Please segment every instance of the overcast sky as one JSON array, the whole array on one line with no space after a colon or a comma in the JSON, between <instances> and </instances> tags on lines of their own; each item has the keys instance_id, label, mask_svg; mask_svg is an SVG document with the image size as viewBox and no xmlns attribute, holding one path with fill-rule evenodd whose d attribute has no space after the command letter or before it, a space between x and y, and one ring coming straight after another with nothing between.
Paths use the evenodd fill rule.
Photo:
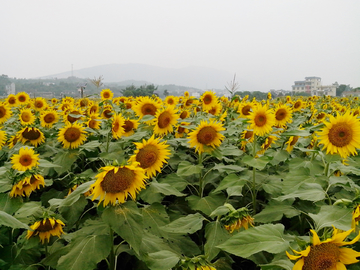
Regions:
<instances>
[{"instance_id":1,"label":"overcast sky","mask_svg":"<svg viewBox=\"0 0 360 270\"><path fill-rule=\"evenodd\" d=\"M139 63L172 68L192 66L209 67L236 73L240 86L246 85L247 90L290 89L295 80L302 80L307 76L321 76L323 84L331 84L336 81L341 84L348 84L352 87L360 87L360 0L178 0L27 0L0 0L0 74L5 74L10 77L29 78L59 73L70 70L72 63L74 70L98 65L111 64Z\"/></svg>"}]
</instances>

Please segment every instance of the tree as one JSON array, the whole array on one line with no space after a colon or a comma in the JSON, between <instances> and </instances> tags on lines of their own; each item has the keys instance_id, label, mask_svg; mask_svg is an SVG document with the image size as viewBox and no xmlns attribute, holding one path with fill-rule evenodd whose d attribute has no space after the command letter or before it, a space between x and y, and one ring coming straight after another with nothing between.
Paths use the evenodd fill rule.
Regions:
<instances>
[{"instance_id":1,"label":"tree","mask_svg":"<svg viewBox=\"0 0 360 270\"><path fill-rule=\"evenodd\" d=\"M342 93L345 91L349 91L350 89L351 88L347 85L342 84L340 85L336 88L336 96L342 96Z\"/></svg>"},{"instance_id":2,"label":"tree","mask_svg":"<svg viewBox=\"0 0 360 270\"><path fill-rule=\"evenodd\" d=\"M97 91L100 90L98 89L104 85L102 81L104 80L104 79L102 75L97 78L95 76L94 79L88 79L97 89Z\"/></svg>"},{"instance_id":3,"label":"tree","mask_svg":"<svg viewBox=\"0 0 360 270\"><path fill-rule=\"evenodd\" d=\"M169 96L169 93L167 89L165 89L163 93L163 94L165 97Z\"/></svg>"},{"instance_id":4,"label":"tree","mask_svg":"<svg viewBox=\"0 0 360 270\"><path fill-rule=\"evenodd\" d=\"M133 85L129 86L124 89L121 90L120 92L121 92L123 96L131 96L135 97L142 96L151 96L153 95L155 90L157 90L157 86L156 88L153 84L149 85L143 85L138 88L137 88Z\"/></svg>"}]
</instances>

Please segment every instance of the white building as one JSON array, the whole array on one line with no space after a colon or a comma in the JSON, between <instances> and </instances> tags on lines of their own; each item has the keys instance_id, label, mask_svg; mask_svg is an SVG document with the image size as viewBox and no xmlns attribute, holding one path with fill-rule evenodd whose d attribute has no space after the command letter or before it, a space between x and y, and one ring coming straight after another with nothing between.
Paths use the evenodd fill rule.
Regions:
<instances>
[{"instance_id":1,"label":"white building","mask_svg":"<svg viewBox=\"0 0 360 270\"><path fill-rule=\"evenodd\" d=\"M292 91L294 94L304 92L312 95L313 96L320 96L324 95L331 96L336 96L336 88L340 85L336 82L331 85L322 85L321 82L321 78L319 77L305 77L305 80L301 81L295 81L293 86L292 87Z\"/></svg>"},{"instance_id":2,"label":"white building","mask_svg":"<svg viewBox=\"0 0 360 270\"><path fill-rule=\"evenodd\" d=\"M13 94L14 96L16 92L15 87L15 83L11 83L11 84L5 86L5 88L7 95Z\"/></svg>"}]
</instances>

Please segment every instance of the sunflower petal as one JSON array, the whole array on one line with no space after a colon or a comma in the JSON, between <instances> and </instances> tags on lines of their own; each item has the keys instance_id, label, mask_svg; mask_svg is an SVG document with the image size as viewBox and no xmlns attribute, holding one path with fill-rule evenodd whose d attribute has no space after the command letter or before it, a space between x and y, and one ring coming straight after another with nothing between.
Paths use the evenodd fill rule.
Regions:
<instances>
[{"instance_id":1,"label":"sunflower petal","mask_svg":"<svg viewBox=\"0 0 360 270\"><path fill-rule=\"evenodd\" d=\"M293 269L291 270L302 270L304 265L304 260L303 258L299 260L298 260L293 267Z\"/></svg>"},{"instance_id":2,"label":"sunflower petal","mask_svg":"<svg viewBox=\"0 0 360 270\"><path fill-rule=\"evenodd\" d=\"M317 234L314 230L310 230L313 235L313 245L315 246L321 244L321 242Z\"/></svg>"},{"instance_id":3,"label":"sunflower petal","mask_svg":"<svg viewBox=\"0 0 360 270\"><path fill-rule=\"evenodd\" d=\"M360 256L360 252L358 252L350 248L341 248L339 249L340 253L339 258L340 262L341 262L345 264L352 264L360 261L355 258Z\"/></svg>"}]
</instances>

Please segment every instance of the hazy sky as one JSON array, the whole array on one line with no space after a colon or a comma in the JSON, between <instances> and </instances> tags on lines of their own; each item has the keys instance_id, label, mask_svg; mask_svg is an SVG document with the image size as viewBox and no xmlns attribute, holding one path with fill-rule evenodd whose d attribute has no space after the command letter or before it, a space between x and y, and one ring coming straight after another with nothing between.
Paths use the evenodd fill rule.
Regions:
<instances>
[{"instance_id":1,"label":"hazy sky","mask_svg":"<svg viewBox=\"0 0 360 270\"><path fill-rule=\"evenodd\" d=\"M341 84L348 84L352 87L360 87L360 0L180 0L21 0L0 0L0 74L5 74L11 77L24 78L38 77L68 71L73 63L74 70L99 65L115 63L139 63L174 68L193 66L209 67L236 73L240 86L246 90L290 89L295 80L302 80L307 76L317 76L322 78L323 84L331 84L336 81Z\"/></svg>"}]
</instances>

